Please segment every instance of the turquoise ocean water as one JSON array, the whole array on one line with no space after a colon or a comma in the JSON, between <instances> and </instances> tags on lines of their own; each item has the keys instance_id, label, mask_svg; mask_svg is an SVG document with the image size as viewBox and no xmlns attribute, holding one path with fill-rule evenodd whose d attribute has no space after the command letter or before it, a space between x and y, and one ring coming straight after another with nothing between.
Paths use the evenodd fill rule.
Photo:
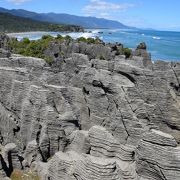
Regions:
<instances>
[{"instance_id":1,"label":"turquoise ocean water","mask_svg":"<svg viewBox=\"0 0 180 180\"><path fill-rule=\"evenodd\" d=\"M130 48L135 48L140 42L144 42L147 44L148 50L151 54L153 60L177 61L180 61L180 32L161 31L149 30L142 30L134 29L136 30L115 29L111 30L107 29L99 29L94 30L92 29L88 29L87 32L83 33L67 33L74 38L77 38L82 36L87 38L88 37L95 37L97 36L106 42L119 42ZM23 37L27 37L33 40L41 38L43 34L50 34L54 36L58 34L66 35L65 33L45 32L30 32L26 33L17 33L11 34L9 35L17 37L20 41Z\"/></svg>"},{"instance_id":2,"label":"turquoise ocean water","mask_svg":"<svg viewBox=\"0 0 180 180\"><path fill-rule=\"evenodd\" d=\"M180 61L180 32L157 31L151 30L121 30L123 31L116 30L112 35L106 32L105 33L104 37L104 41L108 42L106 41L117 42L115 41L121 42L126 46L131 48L135 48L140 42L144 42L147 44L148 50L151 54L153 60L164 60L169 61L171 60L176 61Z\"/></svg>"}]
</instances>

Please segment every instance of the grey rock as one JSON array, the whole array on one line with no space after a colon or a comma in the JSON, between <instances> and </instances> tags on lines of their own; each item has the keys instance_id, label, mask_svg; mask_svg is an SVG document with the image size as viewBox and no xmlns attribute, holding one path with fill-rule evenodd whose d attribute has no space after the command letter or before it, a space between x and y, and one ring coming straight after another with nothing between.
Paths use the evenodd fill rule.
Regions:
<instances>
[{"instance_id":1,"label":"grey rock","mask_svg":"<svg viewBox=\"0 0 180 180\"><path fill-rule=\"evenodd\" d=\"M90 150L90 148L89 135L87 131L82 131L84 130L78 131L80 130L76 131L75 131L72 133L69 141L70 141L70 145L68 147L67 145L66 151L74 151L81 154L81 153L88 154Z\"/></svg>"},{"instance_id":2,"label":"grey rock","mask_svg":"<svg viewBox=\"0 0 180 180\"><path fill-rule=\"evenodd\" d=\"M48 180L48 176L53 179L63 178L68 180L81 178L84 179L154 179L179 179L179 169L180 118L180 63L155 62L148 65L145 62L144 56L140 57L135 56L127 60L122 56L115 56L112 47L86 45L76 43L68 46L62 44L60 49L56 46L56 52L65 52L62 59L57 60L57 64L51 67L41 59L16 55L12 54L11 57L0 57L0 142L2 147L6 149L5 154L1 153L1 159L5 161L8 167L7 153L12 152L13 167L26 169L31 168L35 168L43 178ZM0 172L2 178L7 175L3 168L2 162L0 165ZM102 61L97 57L100 51L107 57ZM146 51L144 46L137 51ZM54 55L52 46L52 57ZM8 149L12 144L13 148Z\"/></svg>"},{"instance_id":3,"label":"grey rock","mask_svg":"<svg viewBox=\"0 0 180 180\"><path fill-rule=\"evenodd\" d=\"M119 159L123 161L133 161L134 159L134 153L135 149L133 147L122 145L104 128L99 126L94 126L89 130L90 142L91 148L90 153L92 156L105 158L110 157L112 158L113 157L117 159Z\"/></svg>"},{"instance_id":4,"label":"grey rock","mask_svg":"<svg viewBox=\"0 0 180 180\"><path fill-rule=\"evenodd\" d=\"M10 41L10 37L3 33L0 33L0 48L5 49L9 48L8 47L8 42Z\"/></svg>"},{"instance_id":5,"label":"grey rock","mask_svg":"<svg viewBox=\"0 0 180 180\"><path fill-rule=\"evenodd\" d=\"M12 54L8 51L3 49L0 49L0 58L4 58L12 56L10 55Z\"/></svg>"},{"instance_id":6,"label":"grey rock","mask_svg":"<svg viewBox=\"0 0 180 180\"><path fill-rule=\"evenodd\" d=\"M151 69L152 65L150 52L149 54L146 49L147 49L146 45L143 41L143 43L140 43L137 47L135 51L133 52L133 56L138 56L143 57L143 63L145 67L150 67Z\"/></svg>"},{"instance_id":7,"label":"grey rock","mask_svg":"<svg viewBox=\"0 0 180 180\"><path fill-rule=\"evenodd\" d=\"M91 155L80 155L72 151L71 152L65 153L60 152L56 153L54 157L49 161L48 176L49 178L54 180L63 179L71 180L82 179L87 180L91 179L98 180L102 179L107 180L111 179L116 180L121 180L121 173L119 169L118 163L114 160L112 159L108 159L90 156ZM128 178L131 179L135 179L133 178Z\"/></svg>"},{"instance_id":8,"label":"grey rock","mask_svg":"<svg viewBox=\"0 0 180 180\"><path fill-rule=\"evenodd\" d=\"M10 143L8 144L4 146L5 147L1 146L0 159L0 178L4 178L8 176L8 178L11 174L14 168L15 169L20 169L22 168L21 163L22 159L19 158L21 157L17 154L19 153L17 147L14 143Z\"/></svg>"},{"instance_id":9,"label":"grey rock","mask_svg":"<svg viewBox=\"0 0 180 180\"><path fill-rule=\"evenodd\" d=\"M68 42L64 41L66 42L56 43L52 42L49 46L44 52L44 54L49 56L57 63L54 63L54 67L58 66L56 65L62 63L60 61L64 60L66 58L72 57L72 54L75 53L79 53L87 55L89 59L93 59L98 58L109 60L115 57L115 53L112 52L111 47L107 46L106 46L103 44L88 44L83 42L77 43L76 41Z\"/></svg>"},{"instance_id":10,"label":"grey rock","mask_svg":"<svg viewBox=\"0 0 180 180\"><path fill-rule=\"evenodd\" d=\"M175 145L173 137L164 133L157 131L153 131L152 134L150 133L145 134L143 139L140 143L137 148L137 172L141 177L149 179L153 179L157 180L161 179L172 180L172 179L177 180L180 178L180 173L179 169L180 169L179 163L180 159L180 150L179 146L173 146ZM154 137L151 140L150 137ZM160 137L161 135L162 139ZM157 140L160 139L160 141Z\"/></svg>"},{"instance_id":11,"label":"grey rock","mask_svg":"<svg viewBox=\"0 0 180 180\"><path fill-rule=\"evenodd\" d=\"M36 140L32 140L34 141L29 142L26 148L25 153L24 155L25 159L23 162L23 167L30 167L32 162L33 162L35 161L38 154L38 148Z\"/></svg>"},{"instance_id":12,"label":"grey rock","mask_svg":"<svg viewBox=\"0 0 180 180\"><path fill-rule=\"evenodd\" d=\"M154 129L153 129L149 132L144 134L146 135L143 136L143 140L148 142L158 144L164 146L168 146L177 147L178 144L177 143L174 137L170 135Z\"/></svg>"},{"instance_id":13,"label":"grey rock","mask_svg":"<svg viewBox=\"0 0 180 180\"><path fill-rule=\"evenodd\" d=\"M140 43L137 47L137 49L142 49L146 50L147 48L146 44L144 43L146 42L144 42Z\"/></svg>"}]
</instances>

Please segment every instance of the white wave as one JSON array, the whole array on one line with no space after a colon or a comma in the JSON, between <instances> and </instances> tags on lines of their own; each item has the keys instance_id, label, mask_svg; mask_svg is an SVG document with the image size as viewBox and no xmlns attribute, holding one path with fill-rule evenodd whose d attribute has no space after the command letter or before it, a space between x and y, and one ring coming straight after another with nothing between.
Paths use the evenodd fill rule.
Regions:
<instances>
[{"instance_id":1,"label":"white wave","mask_svg":"<svg viewBox=\"0 0 180 180\"><path fill-rule=\"evenodd\" d=\"M145 36L145 34L140 34L143 36Z\"/></svg>"},{"instance_id":2,"label":"white wave","mask_svg":"<svg viewBox=\"0 0 180 180\"><path fill-rule=\"evenodd\" d=\"M92 30L92 33L97 34L99 32L103 30L98 29L100 30L96 29L98 30Z\"/></svg>"},{"instance_id":3,"label":"white wave","mask_svg":"<svg viewBox=\"0 0 180 180\"><path fill-rule=\"evenodd\" d=\"M90 38L95 38L97 35L94 33L84 33L79 37Z\"/></svg>"},{"instance_id":4,"label":"white wave","mask_svg":"<svg viewBox=\"0 0 180 180\"><path fill-rule=\"evenodd\" d=\"M82 37L87 38L96 38L97 36L97 34L86 32L84 33L63 33L65 34L61 35L65 37L67 35L71 36L74 40L75 39Z\"/></svg>"},{"instance_id":5,"label":"white wave","mask_svg":"<svg viewBox=\"0 0 180 180\"><path fill-rule=\"evenodd\" d=\"M41 39L43 35L48 35L48 34L54 37L57 37L58 33L59 34L63 36L69 35L70 36L74 39L81 38L79 37L90 38L95 38L100 35L98 33L94 33L99 31L93 31L95 32L91 32L79 33L81 32L70 33L50 32L32 32L18 33L14 33L8 34L9 36L17 38L19 41L23 39L24 38L29 38L31 40L36 40Z\"/></svg>"},{"instance_id":6,"label":"white wave","mask_svg":"<svg viewBox=\"0 0 180 180\"><path fill-rule=\"evenodd\" d=\"M153 39L160 40L162 38L158 37L154 37L156 36L152 37Z\"/></svg>"},{"instance_id":7,"label":"white wave","mask_svg":"<svg viewBox=\"0 0 180 180\"><path fill-rule=\"evenodd\" d=\"M42 39L40 38L44 35L48 35L48 34L54 37L57 36L58 33L50 32L45 32L40 31L36 32L29 32L15 33L9 33L8 36L17 38L19 41L23 39L24 38L29 38L31 40L35 40Z\"/></svg>"}]
</instances>

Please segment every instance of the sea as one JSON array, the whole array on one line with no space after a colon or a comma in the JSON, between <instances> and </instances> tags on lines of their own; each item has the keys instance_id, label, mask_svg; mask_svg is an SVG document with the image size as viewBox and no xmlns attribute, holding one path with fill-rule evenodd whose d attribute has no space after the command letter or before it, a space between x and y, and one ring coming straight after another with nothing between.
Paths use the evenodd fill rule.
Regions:
<instances>
[{"instance_id":1,"label":"sea","mask_svg":"<svg viewBox=\"0 0 180 180\"><path fill-rule=\"evenodd\" d=\"M121 43L126 47L133 49L135 49L140 42L145 42L148 48L148 50L151 54L152 60L176 61L180 61L180 32L163 31L151 30L129 29L85 29L87 30L83 33L79 32L75 33L45 32L36 32L16 33L12 33L8 35L15 37L19 40L21 40L26 37L30 39L31 40L35 40L39 39L44 35L49 34L55 37L58 34L62 34L60 35L64 36L68 35L75 39L81 37L89 38L89 37L93 38L98 37L102 40L107 43L109 42L114 43L116 42Z\"/></svg>"}]
</instances>

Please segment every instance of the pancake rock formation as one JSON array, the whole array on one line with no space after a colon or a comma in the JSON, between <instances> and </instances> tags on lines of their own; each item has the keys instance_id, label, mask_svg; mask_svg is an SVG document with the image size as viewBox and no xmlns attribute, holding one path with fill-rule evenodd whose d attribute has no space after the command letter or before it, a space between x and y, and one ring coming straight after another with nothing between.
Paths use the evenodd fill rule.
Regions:
<instances>
[{"instance_id":1,"label":"pancake rock formation","mask_svg":"<svg viewBox=\"0 0 180 180\"><path fill-rule=\"evenodd\" d=\"M0 50L0 179L4 179L11 176L12 172L17 169L24 171L30 170L37 173L42 180L180 180L180 64L180 63L166 62L157 61L145 63L147 58L135 56L128 59L122 56L116 56L110 60L91 59L88 55L77 53L69 53L69 56L59 63L59 68L50 66L42 59L28 57L12 54L5 50ZM139 53L141 49L145 54L146 48L142 43L138 48Z\"/></svg>"}]
</instances>

